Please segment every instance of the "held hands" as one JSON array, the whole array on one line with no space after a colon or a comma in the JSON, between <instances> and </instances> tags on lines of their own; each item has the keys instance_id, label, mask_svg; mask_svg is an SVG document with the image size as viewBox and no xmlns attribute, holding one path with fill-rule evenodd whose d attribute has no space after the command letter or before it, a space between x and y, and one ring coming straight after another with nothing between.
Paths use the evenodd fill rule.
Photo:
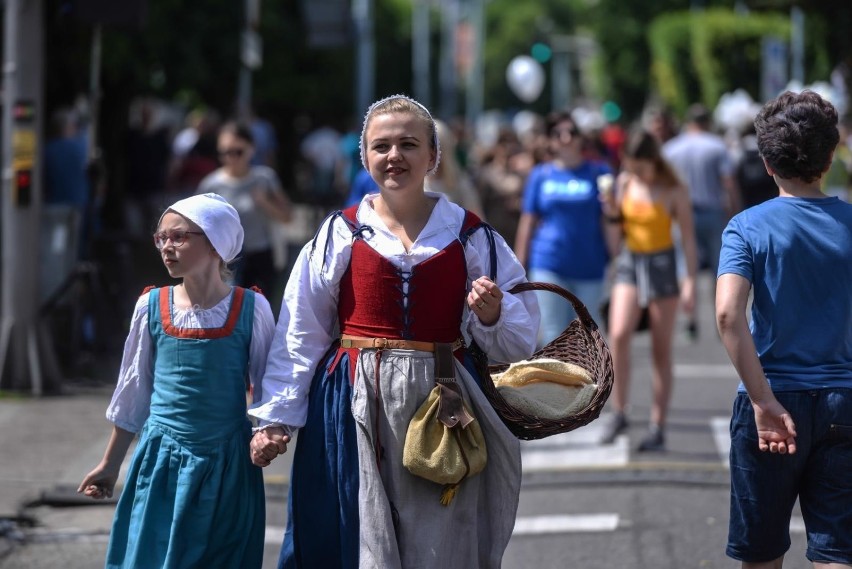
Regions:
<instances>
[{"instance_id":1,"label":"held hands","mask_svg":"<svg viewBox=\"0 0 852 569\"><path fill-rule=\"evenodd\" d=\"M473 281L472 286L467 298L467 303L470 310L475 314L484 325L489 326L494 325L499 319L501 312L503 293L496 284L487 277L483 276Z\"/></svg>"},{"instance_id":2,"label":"held hands","mask_svg":"<svg viewBox=\"0 0 852 569\"><path fill-rule=\"evenodd\" d=\"M114 489L118 476L118 470L108 467L101 463L85 477L79 486L77 492L96 499L112 498Z\"/></svg>"},{"instance_id":3,"label":"held hands","mask_svg":"<svg viewBox=\"0 0 852 569\"><path fill-rule=\"evenodd\" d=\"M791 416L781 404L774 399L768 403L759 403L753 402L758 439L758 444L761 451L768 451L772 453L787 454L794 454L796 450L796 444L795 440L796 434L794 421Z\"/></svg>"},{"instance_id":4,"label":"held hands","mask_svg":"<svg viewBox=\"0 0 852 569\"><path fill-rule=\"evenodd\" d=\"M253 464L260 467L266 467L279 455L285 453L287 449L287 443L291 440L282 427L270 427L255 433L250 442L250 457Z\"/></svg>"}]
</instances>

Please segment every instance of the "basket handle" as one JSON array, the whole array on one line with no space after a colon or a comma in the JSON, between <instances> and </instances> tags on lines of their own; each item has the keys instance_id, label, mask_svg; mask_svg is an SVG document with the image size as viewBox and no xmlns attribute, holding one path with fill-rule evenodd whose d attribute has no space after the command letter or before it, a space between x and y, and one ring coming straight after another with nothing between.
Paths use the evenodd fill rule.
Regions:
<instances>
[{"instance_id":1,"label":"basket handle","mask_svg":"<svg viewBox=\"0 0 852 569\"><path fill-rule=\"evenodd\" d=\"M516 285L507 292L514 294L529 291L542 290L552 292L561 296L568 300L572 305L582 323L590 330L596 330L598 327L596 322L592 317L587 308L574 294L562 287L551 283L539 282L524 282Z\"/></svg>"}]
</instances>

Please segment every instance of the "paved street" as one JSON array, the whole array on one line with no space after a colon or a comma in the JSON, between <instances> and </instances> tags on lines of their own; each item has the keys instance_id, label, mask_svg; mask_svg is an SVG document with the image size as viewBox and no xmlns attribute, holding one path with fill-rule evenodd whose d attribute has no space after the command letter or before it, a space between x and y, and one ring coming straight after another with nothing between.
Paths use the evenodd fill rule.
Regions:
<instances>
[{"instance_id":1,"label":"paved street","mask_svg":"<svg viewBox=\"0 0 852 569\"><path fill-rule=\"evenodd\" d=\"M715 333L709 299L709 278L699 281L703 298L699 341L692 343L679 330L676 345L676 382L666 452L639 454L634 450L646 427L650 401L649 340L647 334L638 335L634 347L634 376L630 432L609 446L598 443L606 416L572 433L523 444L524 482L515 533L504 558L504 569L551 568L618 568L631 569L732 568L740 566L723 555L728 520L727 423L737 380ZM81 477L100 459L111 427L102 416L111 394L111 387L73 385L66 395L39 399L5 396L0 404L0 569L86 569L102 565L114 505L80 500L73 492ZM288 453L266 471L268 515L265 567L274 567L285 521ZM791 526L793 544L784 567L795 569L810 567L804 558L804 536L798 516Z\"/></svg>"}]
</instances>

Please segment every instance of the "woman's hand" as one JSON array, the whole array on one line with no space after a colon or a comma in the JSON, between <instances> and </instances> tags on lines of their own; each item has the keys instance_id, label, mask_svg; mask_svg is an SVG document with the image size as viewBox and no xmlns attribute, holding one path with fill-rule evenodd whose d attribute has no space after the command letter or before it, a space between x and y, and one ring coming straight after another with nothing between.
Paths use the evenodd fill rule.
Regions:
<instances>
[{"instance_id":1,"label":"woman's hand","mask_svg":"<svg viewBox=\"0 0 852 569\"><path fill-rule=\"evenodd\" d=\"M112 498L114 489L118 476L118 469L109 467L103 463L101 463L85 477L79 486L77 492L96 499Z\"/></svg>"},{"instance_id":2,"label":"woman's hand","mask_svg":"<svg viewBox=\"0 0 852 569\"><path fill-rule=\"evenodd\" d=\"M279 455L285 453L287 449L287 444L290 440L290 436L286 434L285 430L280 427L270 427L255 433L250 442L250 457L253 464L260 467L266 467Z\"/></svg>"},{"instance_id":3,"label":"woman's hand","mask_svg":"<svg viewBox=\"0 0 852 569\"><path fill-rule=\"evenodd\" d=\"M489 326L494 325L499 319L501 312L503 293L496 284L487 277L483 276L473 281L472 286L467 298L467 302L470 310L475 314L484 325Z\"/></svg>"}]
</instances>

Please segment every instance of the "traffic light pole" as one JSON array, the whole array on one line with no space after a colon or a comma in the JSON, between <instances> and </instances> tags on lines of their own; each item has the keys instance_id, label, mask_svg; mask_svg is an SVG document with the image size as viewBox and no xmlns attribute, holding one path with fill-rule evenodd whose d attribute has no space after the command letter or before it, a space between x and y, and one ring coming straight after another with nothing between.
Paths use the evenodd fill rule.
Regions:
<instances>
[{"instance_id":1,"label":"traffic light pole","mask_svg":"<svg viewBox=\"0 0 852 569\"><path fill-rule=\"evenodd\" d=\"M39 159L42 155L43 32L42 21L43 0L5 0L5 31L3 77L2 152L3 160L2 193L2 257L2 276L0 332L0 388L20 390L30 388L33 394L40 395L45 388L42 366L42 344L38 313L39 295L39 253L42 174Z\"/></svg>"}]
</instances>

